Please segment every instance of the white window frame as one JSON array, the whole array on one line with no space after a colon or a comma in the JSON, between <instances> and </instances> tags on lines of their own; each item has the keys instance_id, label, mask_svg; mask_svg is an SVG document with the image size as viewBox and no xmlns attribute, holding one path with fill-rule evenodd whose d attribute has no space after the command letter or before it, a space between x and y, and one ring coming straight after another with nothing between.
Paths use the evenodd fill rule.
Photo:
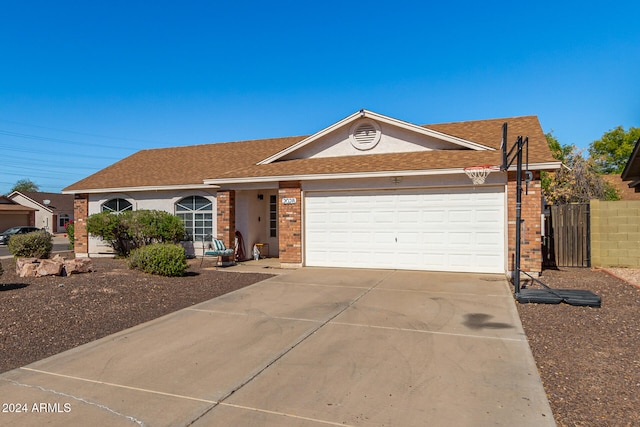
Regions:
<instances>
[{"instance_id":1,"label":"white window frame","mask_svg":"<svg viewBox=\"0 0 640 427\"><path fill-rule=\"evenodd\" d=\"M213 203L207 198L200 196L192 195L180 199L175 205L175 213L183 222L185 229L190 241L196 241L211 240L213 235Z\"/></svg>"}]
</instances>

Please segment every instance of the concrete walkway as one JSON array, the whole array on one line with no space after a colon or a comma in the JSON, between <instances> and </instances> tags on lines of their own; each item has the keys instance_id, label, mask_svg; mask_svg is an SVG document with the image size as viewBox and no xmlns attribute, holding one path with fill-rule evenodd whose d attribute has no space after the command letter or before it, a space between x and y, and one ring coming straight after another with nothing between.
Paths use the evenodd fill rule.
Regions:
<instances>
[{"instance_id":1,"label":"concrete walkway","mask_svg":"<svg viewBox=\"0 0 640 427\"><path fill-rule=\"evenodd\" d=\"M551 426L555 424L506 281L501 276L400 271L304 268L273 277L268 280L1 375L0 390L4 411L0 413L0 425L38 426L42 425L145 426L397 426Z\"/></svg>"}]
</instances>

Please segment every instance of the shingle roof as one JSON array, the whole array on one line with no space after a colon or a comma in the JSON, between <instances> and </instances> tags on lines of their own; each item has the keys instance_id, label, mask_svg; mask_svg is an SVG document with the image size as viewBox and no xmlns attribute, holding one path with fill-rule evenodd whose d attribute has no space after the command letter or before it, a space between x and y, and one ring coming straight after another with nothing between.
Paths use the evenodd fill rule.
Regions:
<instances>
[{"instance_id":1,"label":"shingle roof","mask_svg":"<svg viewBox=\"0 0 640 427\"><path fill-rule=\"evenodd\" d=\"M256 164L307 137L302 136L144 150L136 153L68 187L62 191L76 192L87 190L118 188L191 185L201 185L205 179L226 179L252 177L293 176L312 174L325 174L458 168L476 165L501 163L500 145L502 136L502 124L508 121L509 137L509 148L518 135L529 136L529 163L554 162L536 115L510 118L436 124L423 127L495 148L497 151L451 150L416 152L289 160L263 165Z\"/></svg>"},{"instance_id":2,"label":"shingle roof","mask_svg":"<svg viewBox=\"0 0 640 427\"><path fill-rule=\"evenodd\" d=\"M74 205L74 199L72 195L67 195L58 193L40 192L32 192L22 191L20 193L32 200L33 200L42 205L45 206L44 200L49 200L48 207L55 211L73 211Z\"/></svg>"}]
</instances>

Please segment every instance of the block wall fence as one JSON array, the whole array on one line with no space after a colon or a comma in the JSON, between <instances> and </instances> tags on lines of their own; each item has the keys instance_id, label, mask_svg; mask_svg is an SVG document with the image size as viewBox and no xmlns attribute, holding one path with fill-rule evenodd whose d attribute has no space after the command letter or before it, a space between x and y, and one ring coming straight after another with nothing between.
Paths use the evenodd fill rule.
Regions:
<instances>
[{"instance_id":1,"label":"block wall fence","mask_svg":"<svg viewBox=\"0 0 640 427\"><path fill-rule=\"evenodd\" d=\"M591 266L596 267L623 267L640 268L640 201L633 200L627 201L608 201L590 200L591 248Z\"/></svg>"}]
</instances>

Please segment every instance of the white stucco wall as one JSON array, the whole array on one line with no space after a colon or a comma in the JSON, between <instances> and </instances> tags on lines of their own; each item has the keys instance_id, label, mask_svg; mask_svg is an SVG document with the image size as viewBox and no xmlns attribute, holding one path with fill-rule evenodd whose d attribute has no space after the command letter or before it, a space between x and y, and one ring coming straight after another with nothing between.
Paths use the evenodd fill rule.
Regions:
<instances>
[{"instance_id":1,"label":"white stucco wall","mask_svg":"<svg viewBox=\"0 0 640 427\"><path fill-rule=\"evenodd\" d=\"M53 214L51 211L43 209L42 206L23 196L17 193L13 198L13 200L20 205L36 209L35 214L35 222L34 226L52 232L54 231L54 223Z\"/></svg>"},{"instance_id":2,"label":"white stucco wall","mask_svg":"<svg viewBox=\"0 0 640 427\"><path fill-rule=\"evenodd\" d=\"M95 194L89 195L88 210L89 215L101 212L102 204L112 199L120 198L129 201L133 206L133 210L160 210L175 214L175 204L184 197L193 196L201 196L206 198L212 202L213 214L213 229L215 234L217 223L216 209L217 209L215 190L210 192L199 190L182 190L173 192L165 191L118 193ZM89 256L109 255L113 253L113 249L99 238L90 235L89 240ZM195 255L202 250L200 247L194 248L192 243L184 245L188 255Z\"/></svg>"},{"instance_id":3,"label":"white stucco wall","mask_svg":"<svg viewBox=\"0 0 640 427\"><path fill-rule=\"evenodd\" d=\"M245 190L236 192L236 229L239 230L243 237L245 251L247 258L251 257L252 250L254 243L269 243L269 256L274 257L278 257L278 237L273 238L269 237L269 197L273 195L277 196L277 189L265 189L263 190ZM262 199L257 198L260 193L262 195Z\"/></svg>"},{"instance_id":4,"label":"white stucco wall","mask_svg":"<svg viewBox=\"0 0 640 427\"><path fill-rule=\"evenodd\" d=\"M285 159L302 158L314 158L348 156L405 152L412 152L447 149L460 149L460 146L425 135L416 134L412 131L383 123L379 123L381 134L380 140L375 147L369 150L360 150L351 145L350 134L351 126L357 126L358 121L338 129L326 136L317 140L285 157Z\"/></svg>"}]
</instances>

